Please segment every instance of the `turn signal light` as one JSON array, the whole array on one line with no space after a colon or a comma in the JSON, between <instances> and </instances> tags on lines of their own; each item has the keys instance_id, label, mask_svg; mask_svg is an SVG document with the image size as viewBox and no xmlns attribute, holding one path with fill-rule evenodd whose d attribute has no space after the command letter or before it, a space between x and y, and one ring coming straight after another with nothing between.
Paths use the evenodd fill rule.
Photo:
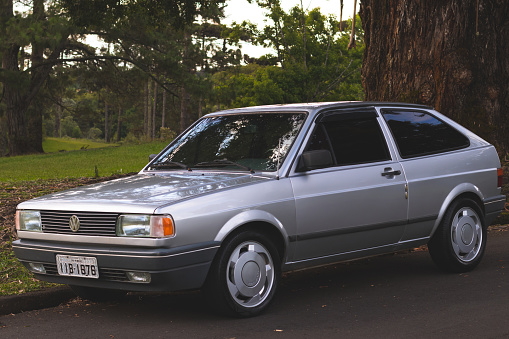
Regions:
<instances>
[{"instance_id":1,"label":"turn signal light","mask_svg":"<svg viewBox=\"0 0 509 339\"><path fill-rule=\"evenodd\" d=\"M503 185L503 170L502 168L498 168L497 170L498 180L497 187L502 187Z\"/></svg>"},{"instance_id":2,"label":"turn signal light","mask_svg":"<svg viewBox=\"0 0 509 339\"><path fill-rule=\"evenodd\" d=\"M171 218L172 217L164 217L163 219L162 217L163 229L164 235L165 237L174 235L174 231L173 222Z\"/></svg>"}]
</instances>

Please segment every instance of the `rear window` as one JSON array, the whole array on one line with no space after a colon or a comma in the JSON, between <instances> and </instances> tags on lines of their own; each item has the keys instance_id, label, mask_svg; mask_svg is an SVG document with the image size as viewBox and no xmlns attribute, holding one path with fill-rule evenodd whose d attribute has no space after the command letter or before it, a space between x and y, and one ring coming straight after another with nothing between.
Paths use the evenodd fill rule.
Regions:
<instances>
[{"instance_id":1,"label":"rear window","mask_svg":"<svg viewBox=\"0 0 509 339\"><path fill-rule=\"evenodd\" d=\"M451 126L440 120L427 112L420 111L400 110L387 110L383 109L382 114L387 123L396 142L402 158L408 158L445 152L468 147L470 143L468 138Z\"/></svg>"}]
</instances>

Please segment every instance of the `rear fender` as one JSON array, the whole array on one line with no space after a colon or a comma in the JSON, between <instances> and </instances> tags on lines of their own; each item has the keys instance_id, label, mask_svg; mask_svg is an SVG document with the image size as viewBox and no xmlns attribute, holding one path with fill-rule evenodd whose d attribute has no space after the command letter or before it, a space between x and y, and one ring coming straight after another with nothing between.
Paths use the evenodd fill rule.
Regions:
<instances>
[{"instance_id":1,"label":"rear fender","mask_svg":"<svg viewBox=\"0 0 509 339\"><path fill-rule=\"evenodd\" d=\"M447 196L441 206L438 216L436 220L432 231L431 236L433 235L440 224L448 208L455 199L462 195L475 195L480 201L484 201L484 197L482 193L477 186L470 183L462 183L454 188ZM481 204L481 210L485 210Z\"/></svg>"}]
</instances>

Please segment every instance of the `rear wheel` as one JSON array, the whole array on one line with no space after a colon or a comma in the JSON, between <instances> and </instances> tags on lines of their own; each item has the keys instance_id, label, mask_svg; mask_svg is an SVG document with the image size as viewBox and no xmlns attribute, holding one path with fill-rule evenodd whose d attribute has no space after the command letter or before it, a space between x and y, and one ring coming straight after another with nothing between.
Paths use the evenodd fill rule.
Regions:
<instances>
[{"instance_id":1,"label":"rear wheel","mask_svg":"<svg viewBox=\"0 0 509 339\"><path fill-rule=\"evenodd\" d=\"M475 201L465 198L461 198L453 203L446 212L443 219L435 233L428 244L429 251L436 265L443 270L458 273L470 271L480 263L486 247L486 227L484 223L484 218L481 210Z\"/></svg>"},{"instance_id":2,"label":"rear wheel","mask_svg":"<svg viewBox=\"0 0 509 339\"><path fill-rule=\"evenodd\" d=\"M251 231L247 231L237 234L222 247L211 268L206 287L208 297L215 307L228 314L241 317L247 317L257 315L266 309L274 296L280 275L280 258L277 250L272 241L262 234Z\"/></svg>"}]
</instances>

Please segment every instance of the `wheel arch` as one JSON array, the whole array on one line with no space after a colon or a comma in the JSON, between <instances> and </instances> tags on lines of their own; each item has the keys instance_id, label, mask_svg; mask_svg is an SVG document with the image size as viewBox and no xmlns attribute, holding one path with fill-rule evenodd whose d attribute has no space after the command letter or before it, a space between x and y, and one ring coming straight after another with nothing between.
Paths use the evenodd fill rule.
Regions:
<instances>
[{"instance_id":1,"label":"wheel arch","mask_svg":"<svg viewBox=\"0 0 509 339\"><path fill-rule=\"evenodd\" d=\"M249 210L236 215L226 222L217 234L214 240L221 242L223 246L227 240L242 232L250 230L262 233L272 240L278 251L282 263L284 263L288 246L288 235L281 222L274 216L266 211L256 210Z\"/></svg>"},{"instance_id":2,"label":"wheel arch","mask_svg":"<svg viewBox=\"0 0 509 339\"><path fill-rule=\"evenodd\" d=\"M469 183L464 183L457 186L448 194L441 206L438 216L436 220L432 231L431 236L433 236L443 219L446 212L451 205L456 201L460 199L465 198L472 200L476 203L480 210L481 210L483 219L484 219L485 211L483 201L484 197L482 193L477 186Z\"/></svg>"}]
</instances>

